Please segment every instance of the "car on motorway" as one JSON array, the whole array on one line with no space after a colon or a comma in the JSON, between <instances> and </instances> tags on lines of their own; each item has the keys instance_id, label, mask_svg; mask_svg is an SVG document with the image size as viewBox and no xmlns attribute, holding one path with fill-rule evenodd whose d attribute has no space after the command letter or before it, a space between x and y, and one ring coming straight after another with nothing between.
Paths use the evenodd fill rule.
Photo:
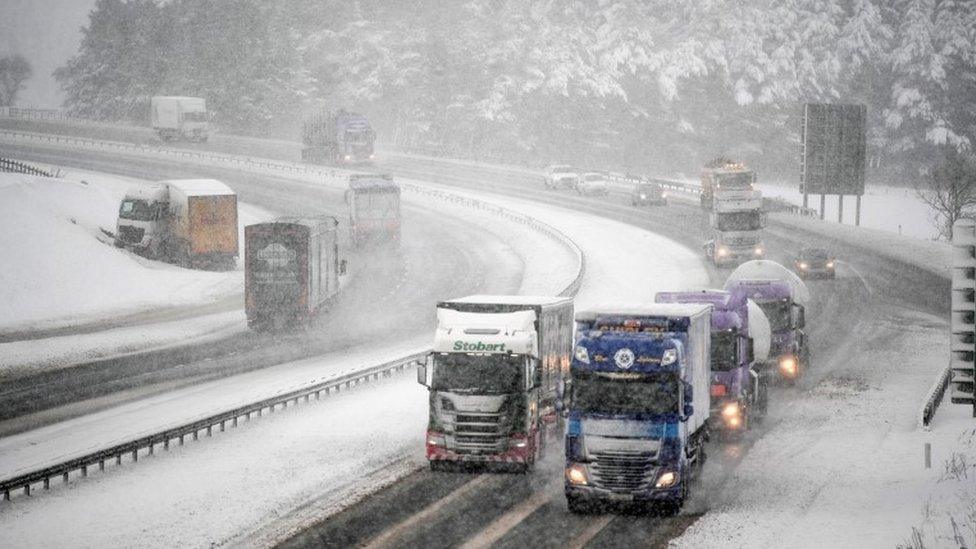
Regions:
<instances>
[{"instance_id":1,"label":"car on motorway","mask_svg":"<svg viewBox=\"0 0 976 549\"><path fill-rule=\"evenodd\" d=\"M835 267L836 260L826 249L814 247L808 247L801 250L794 262L795 271L802 278L836 278Z\"/></svg>"},{"instance_id":2,"label":"car on motorway","mask_svg":"<svg viewBox=\"0 0 976 549\"><path fill-rule=\"evenodd\" d=\"M582 195L586 195L609 196L609 179L605 174L597 172L586 172L581 175L577 188L578 193Z\"/></svg>"},{"instance_id":3,"label":"car on motorway","mask_svg":"<svg viewBox=\"0 0 976 549\"><path fill-rule=\"evenodd\" d=\"M668 202L668 196L660 184L646 181L643 181L635 184L631 193L631 206L642 207L650 205L666 206Z\"/></svg>"},{"instance_id":4,"label":"car on motorway","mask_svg":"<svg viewBox=\"0 0 976 549\"><path fill-rule=\"evenodd\" d=\"M579 170L568 165L555 164L548 167L545 173L544 180L545 188L551 190L567 189L576 190L579 180Z\"/></svg>"}]
</instances>

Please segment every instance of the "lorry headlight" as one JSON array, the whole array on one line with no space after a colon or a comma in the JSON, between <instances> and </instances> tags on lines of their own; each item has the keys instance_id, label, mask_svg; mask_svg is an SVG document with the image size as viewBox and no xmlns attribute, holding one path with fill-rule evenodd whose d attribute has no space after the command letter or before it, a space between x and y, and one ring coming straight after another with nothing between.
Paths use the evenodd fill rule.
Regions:
<instances>
[{"instance_id":1,"label":"lorry headlight","mask_svg":"<svg viewBox=\"0 0 976 549\"><path fill-rule=\"evenodd\" d=\"M661 199L666 198L668 197L668 193L664 192L661 193Z\"/></svg>"},{"instance_id":2,"label":"lorry headlight","mask_svg":"<svg viewBox=\"0 0 976 549\"><path fill-rule=\"evenodd\" d=\"M717 251L717 252L720 257L724 257L728 255L729 251L727 248L723 247L719 247Z\"/></svg>"},{"instance_id":3,"label":"lorry headlight","mask_svg":"<svg viewBox=\"0 0 976 549\"><path fill-rule=\"evenodd\" d=\"M579 344L575 350L574 355L576 359L580 362L585 364L589 364L590 362L587 349Z\"/></svg>"},{"instance_id":4,"label":"lorry headlight","mask_svg":"<svg viewBox=\"0 0 976 549\"><path fill-rule=\"evenodd\" d=\"M350 155L345 155L344 159L347 161L351 160L352 158L352 156Z\"/></svg>"},{"instance_id":5,"label":"lorry headlight","mask_svg":"<svg viewBox=\"0 0 976 549\"><path fill-rule=\"evenodd\" d=\"M674 363L677 359L677 350L673 348L664 350L661 361L661 365L669 365Z\"/></svg>"},{"instance_id":6,"label":"lorry headlight","mask_svg":"<svg viewBox=\"0 0 976 549\"><path fill-rule=\"evenodd\" d=\"M799 265L799 268L802 270L807 270L809 266L807 263L803 262L802 261Z\"/></svg>"},{"instance_id":7,"label":"lorry headlight","mask_svg":"<svg viewBox=\"0 0 976 549\"><path fill-rule=\"evenodd\" d=\"M510 436L510 445L512 448L516 448L520 449L528 447L528 437L524 434L518 433Z\"/></svg>"},{"instance_id":8,"label":"lorry headlight","mask_svg":"<svg viewBox=\"0 0 976 549\"><path fill-rule=\"evenodd\" d=\"M660 475L656 483L655 484L655 488L670 488L676 485L679 479L678 473L673 471L667 471Z\"/></svg>"},{"instance_id":9,"label":"lorry headlight","mask_svg":"<svg viewBox=\"0 0 976 549\"><path fill-rule=\"evenodd\" d=\"M573 463L565 469L565 476L568 482L572 485L587 485L588 481L585 466L579 463Z\"/></svg>"},{"instance_id":10,"label":"lorry headlight","mask_svg":"<svg viewBox=\"0 0 976 549\"><path fill-rule=\"evenodd\" d=\"M644 200L645 199L648 197L644 194L641 194L640 197L640 199Z\"/></svg>"},{"instance_id":11,"label":"lorry headlight","mask_svg":"<svg viewBox=\"0 0 976 549\"><path fill-rule=\"evenodd\" d=\"M791 378L797 377L798 369L798 365L796 359L792 356L783 357L779 362L779 370L784 377Z\"/></svg>"},{"instance_id":12,"label":"lorry headlight","mask_svg":"<svg viewBox=\"0 0 976 549\"><path fill-rule=\"evenodd\" d=\"M826 268L831 269L835 268L834 267L834 262L832 261L828 261L826 264Z\"/></svg>"},{"instance_id":13,"label":"lorry headlight","mask_svg":"<svg viewBox=\"0 0 976 549\"><path fill-rule=\"evenodd\" d=\"M426 439L426 444L429 446L442 447L446 447L446 441L445 436L441 433L434 432L428 431Z\"/></svg>"},{"instance_id":14,"label":"lorry headlight","mask_svg":"<svg viewBox=\"0 0 976 549\"><path fill-rule=\"evenodd\" d=\"M740 415L740 405L736 402L729 402L724 405L721 412L722 416L726 418L735 417Z\"/></svg>"},{"instance_id":15,"label":"lorry headlight","mask_svg":"<svg viewBox=\"0 0 976 549\"><path fill-rule=\"evenodd\" d=\"M754 255L759 256L760 256L764 254L764 249L761 247L756 247L754 250Z\"/></svg>"}]
</instances>

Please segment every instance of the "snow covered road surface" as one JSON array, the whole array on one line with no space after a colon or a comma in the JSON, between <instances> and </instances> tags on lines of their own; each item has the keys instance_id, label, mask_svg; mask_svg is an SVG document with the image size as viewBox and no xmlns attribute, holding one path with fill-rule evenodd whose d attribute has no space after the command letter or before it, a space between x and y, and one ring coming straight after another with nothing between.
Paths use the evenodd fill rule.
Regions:
<instances>
[{"instance_id":1,"label":"snow covered road surface","mask_svg":"<svg viewBox=\"0 0 976 549\"><path fill-rule=\"evenodd\" d=\"M258 422L242 430L227 432L202 445L190 445L159 459L142 460L137 466L108 471L31 498L15 498L15 511L0 512L0 530L18 545L48 544L84 540L82 545L97 546L132 538L153 546L203 546L230 540L235 544L247 539L236 533L255 532L289 511L323 497L332 502L363 489L354 482L388 466L391 459L418 460L422 454L427 399L422 387L409 375L391 383L397 396L368 387L347 395L348 415L332 410L335 400L298 408L267 423ZM587 277L578 297L581 303L616 301L635 295L650 299L657 288L688 288L707 284L707 275L695 252L640 229L587 214L495 198L511 208L539 217L576 240L587 256ZM323 370L333 357L268 369L220 382L228 400L274 378L279 384L287 376L293 379ZM126 520L106 527L109 515L94 517L84 512L86 501L124 500L126 495L139 494L139 504L124 507ZM535 264L544 269L533 276L528 263L520 287L537 291L556 281L550 269L557 264L540 254ZM60 522L63 527L42 540L30 526L40 520ZM620 241L637 243L623 265L607 243ZM20 448L34 444L19 435L11 438L11 447ZM36 451L9 458L21 468ZM215 526L209 515L220 508L221 523ZM197 399L209 401L208 392L200 388ZM682 270L661 268L667 262L675 262ZM38 435L37 442L49 440L52 431ZM59 453L57 444L52 442L51 454ZM0 463L6 462L6 452L0 451Z\"/></svg>"}]
</instances>

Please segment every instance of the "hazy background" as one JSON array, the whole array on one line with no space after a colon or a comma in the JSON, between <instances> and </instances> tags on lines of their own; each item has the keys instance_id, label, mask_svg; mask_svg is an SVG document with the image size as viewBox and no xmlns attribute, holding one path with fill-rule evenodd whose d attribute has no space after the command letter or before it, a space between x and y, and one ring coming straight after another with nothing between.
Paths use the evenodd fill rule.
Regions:
<instances>
[{"instance_id":1,"label":"hazy background","mask_svg":"<svg viewBox=\"0 0 976 549\"><path fill-rule=\"evenodd\" d=\"M2 0L3 16L0 20L0 56L20 53L33 65L33 74L18 98L18 106L31 106L39 108L59 108L65 97L51 73L77 53L82 36L81 29L88 21L88 14L95 4L95 0Z\"/></svg>"}]
</instances>

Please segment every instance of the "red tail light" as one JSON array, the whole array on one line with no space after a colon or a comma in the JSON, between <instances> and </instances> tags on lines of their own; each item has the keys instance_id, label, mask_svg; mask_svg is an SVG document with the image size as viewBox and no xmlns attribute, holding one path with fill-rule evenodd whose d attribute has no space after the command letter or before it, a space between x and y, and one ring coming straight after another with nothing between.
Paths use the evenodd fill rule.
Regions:
<instances>
[{"instance_id":1,"label":"red tail light","mask_svg":"<svg viewBox=\"0 0 976 549\"><path fill-rule=\"evenodd\" d=\"M727 389L725 385L721 384L712 384L711 387L710 393L712 397L719 397L727 395Z\"/></svg>"}]
</instances>

